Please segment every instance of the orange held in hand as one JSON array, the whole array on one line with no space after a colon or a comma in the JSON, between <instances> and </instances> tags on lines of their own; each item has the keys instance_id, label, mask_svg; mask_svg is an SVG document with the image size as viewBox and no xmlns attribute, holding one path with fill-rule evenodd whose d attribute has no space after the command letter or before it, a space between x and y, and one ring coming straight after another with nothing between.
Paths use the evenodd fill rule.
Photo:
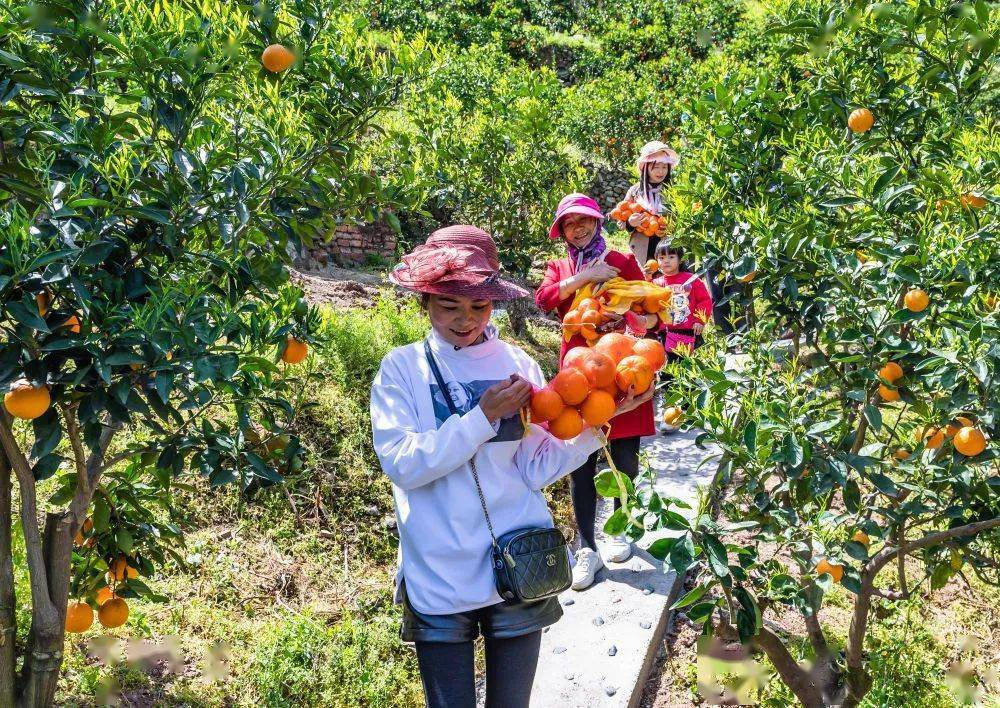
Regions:
<instances>
[{"instance_id":1,"label":"orange held in hand","mask_svg":"<svg viewBox=\"0 0 1000 708\"><path fill-rule=\"evenodd\" d=\"M631 385L636 395L640 395L646 392L652 384L654 376L653 370L646 358L640 355L632 355L622 359L617 368L616 382L622 391L627 391Z\"/></svg>"},{"instance_id":2,"label":"orange held in hand","mask_svg":"<svg viewBox=\"0 0 1000 708\"><path fill-rule=\"evenodd\" d=\"M532 396L530 403L531 417L534 422L545 422L553 420L560 415L565 407L564 401L558 393L549 387L545 387L535 392Z\"/></svg>"},{"instance_id":3,"label":"orange held in hand","mask_svg":"<svg viewBox=\"0 0 1000 708\"><path fill-rule=\"evenodd\" d=\"M558 439L567 440L577 437L583 430L584 422L579 412L574 407L566 407L561 414L549 423L549 432Z\"/></svg>"},{"instance_id":4,"label":"orange held in hand","mask_svg":"<svg viewBox=\"0 0 1000 708\"><path fill-rule=\"evenodd\" d=\"M641 356L647 361L654 372L659 370L666 364L666 354L663 346L658 340L648 339L640 339L634 344L633 351L635 355Z\"/></svg>"},{"instance_id":5,"label":"orange held in hand","mask_svg":"<svg viewBox=\"0 0 1000 708\"><path fill-rule=\"evenodd\" d=\"M602 314L596 310L587 310L582 313L580 331L584 338L591 340L595 339L599 336L596 327L602 324L603 320Z\"/></svg>"},{"instance_id":6,"label":"orange held in hand","mask_svg":"<svg viewBox=\"0 0 1000 708\"><path fill-rule=\"evenodd\" d=\"M564 336L567 341L580 332L581 317L582 313L578 310L570 310L563 318L563 328Z\"/></svg>"},{"instance_id":7,"label":"orange held in hand","mask_svg":"<svg viewBox=\"0 0 1000 708\"><path fill-rule=\"evenodd\" d=\"M631 355L636 341L635 338L619 333L609 333L600 338L594 347L594 350L609 356L616 365L623 359Z\"/></svg>"},{"instance_id":8,"label":"orange held in hand","mask_svg":"<svg viewBox=\"0 0 1000 708\"><path fill-rule=\"evenodd\" d=\"M583 372L575 368L561 370L552 380L549 385L562 399L568 406L576 406L583 402L591 390L591 385Z\"/></svg>"},{"instance_id":9,"label":"orange held in hand","mask_svg":"<svg viewBox=\"0 0 1000 708\"><path fill-rule=\"evenodd\" d=\"M580 407L580 411L583 421L591 426L600 427L606 424L614 415L616 407L615 401L613 396L603 390L596 390L591 392Z\"/></svg>"},{"instance_id":10,"label":"orange held in hand","mask_svg":"<svg viewBox=\"0 0 1000 708\"><path fill-rule=\"evenodd\" d=\"M593 350L585 346L577 346L569 350L563 359L562 368L580 368L580 364L587 358Z\"/></svg>"},{"instance_id":11,"label":"orange held in hand","mask_svg":"<svg viewBox=\"0 0 1000 708\"><path fill-rule=\"evenodd\" d=\"M589 354L577 367L586 375L592 389L596 389L603 388L615 383L616 371L616 366L610 357L597 351L590 351Z\"/></svg>"}]
</instances>

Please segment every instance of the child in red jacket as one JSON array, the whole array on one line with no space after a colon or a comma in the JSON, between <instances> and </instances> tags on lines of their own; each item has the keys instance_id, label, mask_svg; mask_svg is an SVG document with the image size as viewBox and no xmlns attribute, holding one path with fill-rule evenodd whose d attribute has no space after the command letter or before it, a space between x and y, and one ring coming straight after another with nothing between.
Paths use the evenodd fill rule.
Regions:
<instances>
[{"instance_id":1,"label":"child in red jacket","mask_svg":"<svg viewBox=\"0 0 1000 708\"><path fill-rule=\"evenodd\" d=\"M702 343L701 334L712 313L712 299L702 279L687 271L682 265L683 247L672 245L669 241L663 241L656 246L655 253L661 275L653 279L654 284L671 289L673 293L668 304L667 313L658 333L666 351L668 363L676 360L682 356L679 350L692 351ZM660 430L664 433L674 432L677 428L661 421ZM661 380L670 381L669 375L661 372Z\"/></svg>"}]
</instances>

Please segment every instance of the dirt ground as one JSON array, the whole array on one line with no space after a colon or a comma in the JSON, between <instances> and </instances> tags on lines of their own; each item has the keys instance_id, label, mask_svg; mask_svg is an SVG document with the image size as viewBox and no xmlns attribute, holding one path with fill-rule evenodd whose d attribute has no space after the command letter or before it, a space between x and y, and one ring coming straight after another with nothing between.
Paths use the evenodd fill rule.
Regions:
<instances>
[{"instance_id":1,"label":"dirt ground","mask_svg":"<svg viewBox=\"0 0 1000 708\"><path fill-rule=\"evenodd\" d=\"M305 291L307 299L316 304L327 304L337 307L368 307L374 304L380 287L387 285L387 281L379 274L365 271L332 267L323 273L292 271L292 281Z\"/></svg>"}]
</instances>

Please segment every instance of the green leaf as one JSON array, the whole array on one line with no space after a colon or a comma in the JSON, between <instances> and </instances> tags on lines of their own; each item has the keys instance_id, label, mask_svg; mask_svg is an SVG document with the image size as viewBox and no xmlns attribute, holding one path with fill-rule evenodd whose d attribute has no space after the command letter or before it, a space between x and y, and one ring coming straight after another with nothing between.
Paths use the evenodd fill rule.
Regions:
<instances>
[{"instance_id":1,"label":"green leaf","mask_svg":"<svg viewBox=\"0 0 1000 708\"><path fill-rule=\"evenodd\" d=\"M724 546L719 539L710 534L703 534L702 539L711 570L719 577L724 577L729 575L728 558L727 552Z\"/></svg>"},{"instance_id":2,"label":"green leaf","mask_svg":"<svg viewBox=\"0 0 1000 708\"><path fill-rule=\"evenodd\" d=\"M596 490L599 495L610 498L617 498L619 495L619 487L615 480L614 473L610 470L605 470L597 475L594 481Z\"/></svg>"},{"instance_id":3,"label":"green leaf","mask_svg":"<svg viewBox=\"0 0 1000 708\"><path fill-rule=\"evenodd\" d=\"M95 495L93 510L91 516L94 526L95 531L99 533L107 532L110 528L110 510L104 497Z\"/></svg>"},{"instance_id":4,"label":"green leaf","mask_svg":"<svg viewBox=\"0 0 1000 708\"><path fill-rule=\"evenodd\" d=\"M685 613L690 621L695 624L702 624L709 620L714 609L716 608L717 601L707 602L697 604L688 609Z\"/></svg>"},{"instance_id":5,"label":"green leaf","mask_svg":"<svg viewBox=\"0 0 1000 708\"><path fill-rule=\"evenodd\" d=\"M708 591L709 587L708 585L700 585L695 588L686 594L672 605L669 609L674 610L685 607L694 603L698 600Z\"/></svg>"},{"instance_id":6,"label":"green leaf","mask_svg":"<svg viewBox=\"0 0 1000 708\"><path fill-rule=\"evenodd\" d=\"M628 525L629 521L627 516L623 508L619 508L610 516L604 526L604 533L611 535L618 535L624 532Z\"/></svg>"},{"instance_id":7,"label":"green leaf","mask_svg":"<svg viewBox=\"0 0 1000 708\"><path fill-rule=\"evenodd\" d=\"M693 564L695 550L691 534L687 533L676 542L671 549L669 560L670 567L677 573L683 573Z\"/></svg>"},{"instance_id":8,"label":"green leaf","mask_svg":"<svg viewBox=\"0 0 1000 708\"><path fill-rule=\"evenodd\" d=\"M882 426L882 417L880 412L876 406L869 404L864 406L863 412L866 419L873 432L878 432Z\"/></svg>"},{"instance_id":9,"label":"green leaf","mask_svg":"<svg viewBox=\"0 0 1000 708\"><path fill-rule=\"evenodd\" d=\"M116 542L120 550L126 554L130 554L133 548L134 541L132 535L128 530L121 528L116 532Z\"/></svg>"},{"instance_id":10,"label":"green leaf","mask_svg":"<svg viewBox=\"0 0 1000 708\"><path fill-rule=\"evenodd\" d=\"M47 333L51 331L48 326L38 313L37 304L33 302L27 303L27 296L25 296L25 302L15 301L8 303L6 308L9 314L20 323L32 329Z\"/></svg>"},{"instance_id":11,"label":"green leaf","mask_svg":"<svg viewBox=\"0 0 1000 708\"><path fill-rule=\"evenodd\" d=\"M890 496L896 496L898 493L898 488L892 479L881 473L876 473L871 475L870 479L877 489L883 493Z\"/></svg>"},{"instance_id":12,"label":"green leaf","mask_svg":"<svg viewBox=\"0 0 1000 708\"><path fill-rule=\"evenodd\" d=\"M783 436L782 449L782 458L786 464L792 467L799 467L803 462L804 458L802 446L793 432L788 432Z\"/></svg>"},{"instance_id":13,"label":"green leaf","mask_svg":"<svg viewBox=\"0 0 1000 708\"><path fill-rule=\"evenodd\" d=\"M886 169L879 177L875 183L872 190L873 196L878 196L883 190L896 176L900 170L900 165L896 164Z\"/></svg>"},{"instance_id":14,"label":"green leaf","mask_svg":"<svg viewBox=\"0 0 1000 708\"><path fill-rule=\"evenodd\" d=\"M650 555L660 560L665 560L678 540L675 536L658 539L651 544L647 550ZM997 486L1000 487L1000 478L997 478Z\"/></svg>"},{"instance_id":15,"label":"green leaf","mask_svg":"<svg viewBox=\"0 0 1000 708\"><path fill-rule=\"evenodd\" d=\"M745 446L751 456L755 456L756 451L757 429L757 425L755 421L749 421L744 429L743 437Z\"/></svg>"}]
</instances>

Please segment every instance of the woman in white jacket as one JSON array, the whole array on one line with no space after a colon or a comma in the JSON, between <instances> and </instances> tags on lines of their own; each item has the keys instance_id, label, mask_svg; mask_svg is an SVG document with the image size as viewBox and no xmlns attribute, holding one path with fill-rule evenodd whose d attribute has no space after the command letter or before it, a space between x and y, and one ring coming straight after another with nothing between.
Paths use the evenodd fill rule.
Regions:
<instances>
[{"instance_id":1,"label":"woman in white jacket","mask_svg":"<svg viewBox=\"0 0 1000 708\"><path fill-rule=\"evenodd\" d=\"M491 561L491 538L469 463L474 457L484 497L497 537L515 528L554 526L541 489L580 466L604 442L601 433L589 428L572 441L559 441L537 424L525 431L518 413L530 400L532 388L546 384L540 367L521 350L500 340L490 321L493 302L527 295L520 287L500 279L495 244L488 234L472 226L454 226L434 232L428 242L404 258L389 278L397 284L421 294L433 328L427 341L457 412L453 414L430 368L423 341L397 348L385 356L371 389L371 411L374 447L385 473L391 478L400 539L400 564L396 579L396 602L403 605L402 639L415 644L427 704L433 708L475 708L474 641L481 633L486 641L487 707L527 708L543 629L559 619L563 612L555 597L535 603L505 602L497 593Z\"/></svg>"}]
</instances>

